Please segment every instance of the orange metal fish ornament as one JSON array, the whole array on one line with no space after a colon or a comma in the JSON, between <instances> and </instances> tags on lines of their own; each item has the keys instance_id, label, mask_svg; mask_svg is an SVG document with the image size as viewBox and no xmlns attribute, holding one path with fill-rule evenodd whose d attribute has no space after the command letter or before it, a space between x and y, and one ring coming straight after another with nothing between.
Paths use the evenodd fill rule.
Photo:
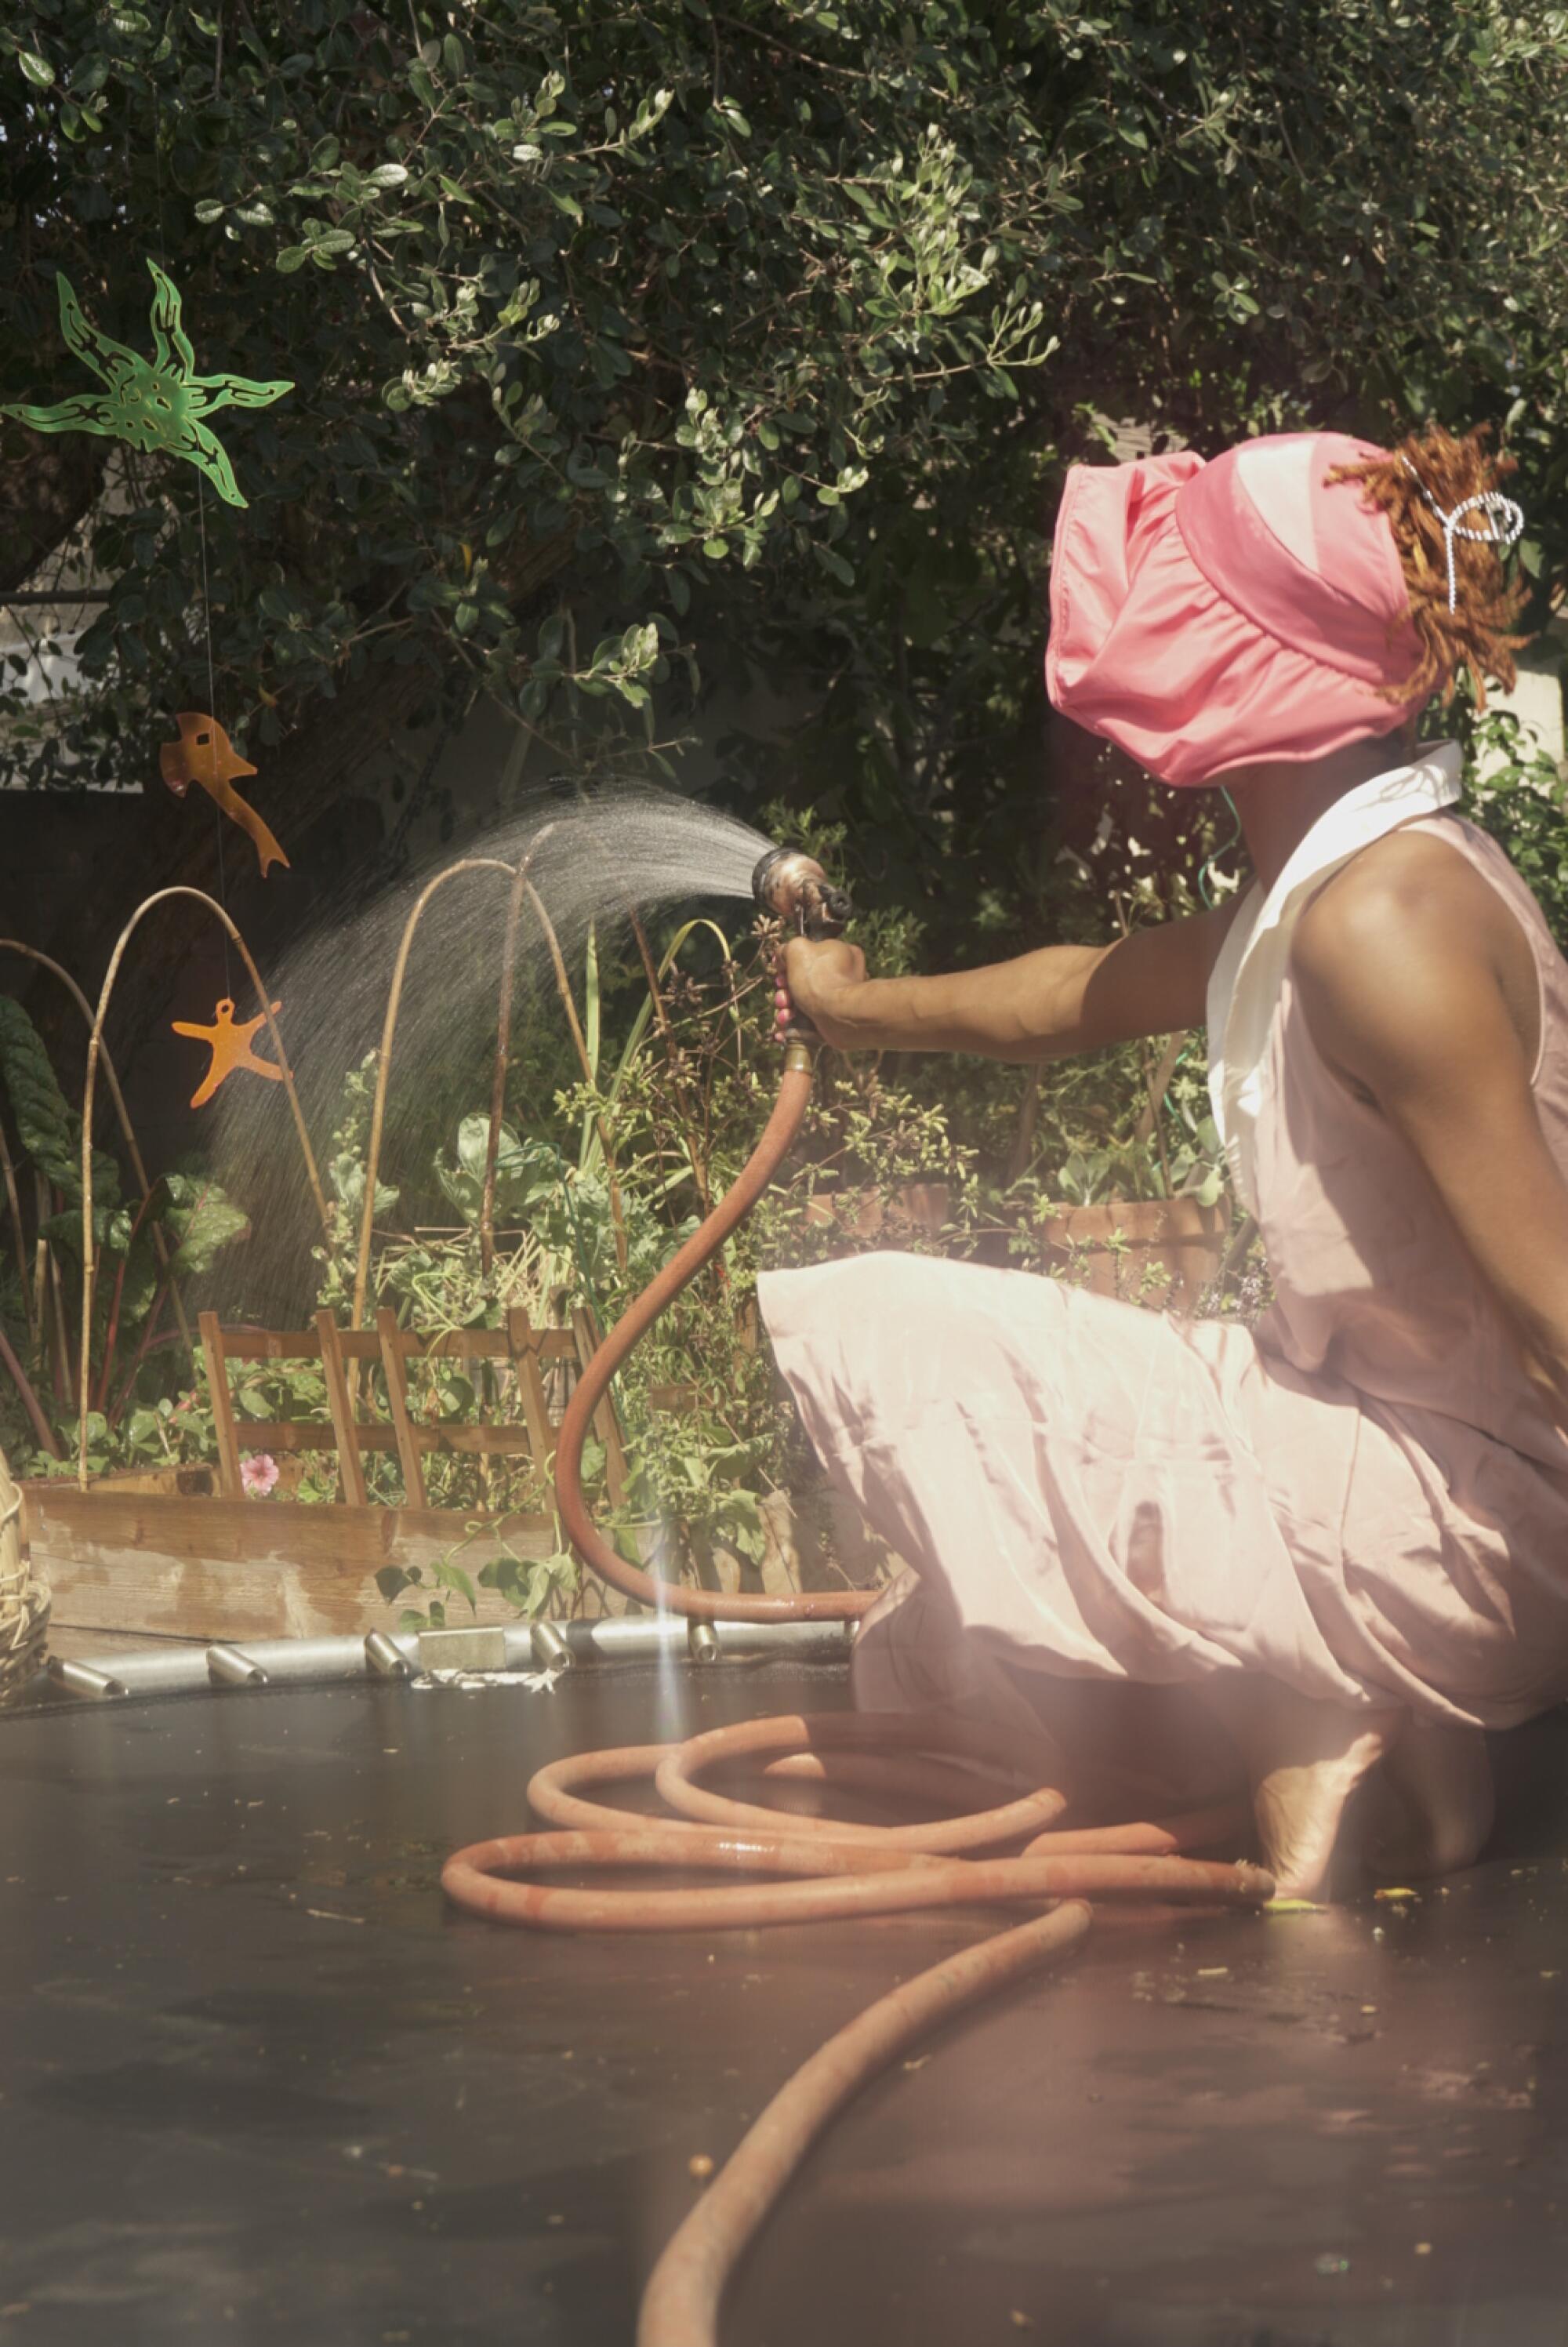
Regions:
<instances>
[{"instance_id":1,"label":"orange metal fish ornament","mask_svg":"<svg viewBox=\"0 0 1568 2347\"><path fill-rule=\"evenodd\" d=\"M248 1022L234 1024L234 1001L228 998L217 1001L214 1024L210 1026L180 1021L170 1022L175 1034L206 1041L212 1054L208 1071L190 1102L193 1109L206 1104L227 1077L239 1068L281 1082L283 1071L276 1064L255 1056L251 1040L264 1022L265 1012ZM272 1001L270 1008L274 1014L282 1008L280 1001Z\"/></svg>"},{"instance_id":2,"label":"orange metal fish ornament","mask_svg":"<svg viewBox=\"0 0 1568 2347\"><path fill-rule=\"evenodd\" d=\"M256 774L257 769L236 754L223 727L209 713L181 712L176 718L181 740L160 745L160 766L164 781L182 799L193 780L208 792L219 807L248 834L257 849L262 877L274 862L288 869L290 860L259 814L231 786L233 777Z\"/></svg>"}]
</instances>

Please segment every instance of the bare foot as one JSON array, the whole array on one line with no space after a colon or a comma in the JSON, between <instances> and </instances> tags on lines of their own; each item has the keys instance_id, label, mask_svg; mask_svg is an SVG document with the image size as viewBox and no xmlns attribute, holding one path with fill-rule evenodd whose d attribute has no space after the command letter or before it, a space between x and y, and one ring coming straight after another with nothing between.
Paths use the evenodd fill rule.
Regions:
<instances>
[{"instance_id":1,"label":"bare foot","mask_svg":"<svg viewBox=\"0 0 1568 2347\"><path fill-rule=\"evenodd\" d=\"M1264 1863L1275 1877L1279 1896L1313 1899L1327 1895L1348 1803L1373 1769L1394 1748L1406 1720L1399 1713L1378 1713L1309 1699L1272 1679L1245 1680L1213 1690L1214 1705L1246 1758Z\"/></svg>"},{"instance_id":2,"label":"bare foot","mask_svg":"<svg viewBox=\"0 0 1568 2347\"><path fill-rule=\"evenodd\" d=\"M1494 1823L1495 1801L1490 1761L1482 1731L1411 1716L1389 1755L1387 1773L1400 1812L1389 1840L1378 1850L1378 1860L1402 1875L1439 1875L1469 1867L1481 1856Z\"/></svg>"}]
</instances>

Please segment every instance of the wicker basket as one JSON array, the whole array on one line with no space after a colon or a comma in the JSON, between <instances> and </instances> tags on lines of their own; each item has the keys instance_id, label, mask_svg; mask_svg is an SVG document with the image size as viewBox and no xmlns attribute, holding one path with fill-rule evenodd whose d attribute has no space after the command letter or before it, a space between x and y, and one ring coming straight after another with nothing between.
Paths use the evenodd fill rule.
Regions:
<instances>
[{"instance_id":1,"label":"wicker basket","mask_svg":"<svg viewBox=\"0 0 1568 2347\"><path fill-rule=\"evenodd\" d=\"M11 1479L4 1455L0 1452L0 1703L32 1678L45 1659L50 1605L47 1588L32 1574L30 1563L23 1552L20 1532L22 1494Z\"/></svg>"}]
</instances>

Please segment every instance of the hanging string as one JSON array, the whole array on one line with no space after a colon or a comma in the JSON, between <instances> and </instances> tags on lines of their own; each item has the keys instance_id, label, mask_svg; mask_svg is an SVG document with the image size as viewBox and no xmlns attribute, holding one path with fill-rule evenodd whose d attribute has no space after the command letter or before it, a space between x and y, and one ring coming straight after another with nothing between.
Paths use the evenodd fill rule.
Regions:
<instances>
[{"instance_id":1,"label":"hanging string","mask_svg":"<svg viewBox=\"0 0 1568 2347\"><path fill-rule=\"evenodd\" d=\"M216 720L215 665L213 657L203 476L198 471L199 511L202 619L209 682L207 706L209 716ZM161 166L161 97L156 80L152 86L154 118L153 153L160 257L166 258ZM214 803L218 866L218 898L227 913L228 909L222 813ZM226 927L223 933L225 995L232 999L233 985L231 942Z\"/></svg>"},{"instance_id":2,"label":"hanging string","mask_svg":"<svg viewBox=\"0 0 1568 2347\"><path fill-rule=\"evenodd\" d=\"M199 471L198 479L202 610L209 682L207 706L210 718L216 722L216 697L209 581L204 482ZM218 861L218 896L224 911L228 911L222 813L215 802L213 808ZM230 938L226 925L223 933L226 997L233 999L233 989Z\"/></svg>"},{"instance_id":3,"label":"hanging string","mask_svg":"<svg viewBox=\"0 0 1568 2347\"><path fill-rule=\"evenodd\" d=\"M165 234L161 170L161 97L155 80L152 86L154 118L154 132L153 149L155 168L155 182L160 261L167 259L167 241Z\"/></svg>"}]
</instances>

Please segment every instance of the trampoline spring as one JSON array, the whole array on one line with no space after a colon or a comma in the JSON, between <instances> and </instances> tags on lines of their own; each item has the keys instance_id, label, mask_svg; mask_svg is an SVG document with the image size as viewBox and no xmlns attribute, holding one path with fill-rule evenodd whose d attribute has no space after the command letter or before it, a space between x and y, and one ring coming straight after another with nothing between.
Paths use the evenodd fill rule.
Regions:
<instances>
[{"instance_id":1,"label":"trampoline spring","mask_svg":"<svg viewBox=\"0 0 1568 2347\"><path fill-rule=\"evenodd\" d=\"M575 1657L566 1637L554 1624L539 1618L531 1624L530 1645L534 1660L541 1669L564 1670L572 1666Z\"/></svg>"},{"instance_id":2,"label":"trampoline spring","mask_svg":"<svg viewBox=\"0 0 1568 2347\"><path fill-rule=\"evenodd\" d=\"M689 1623L687 1638L688 1651L692 1660L704 1665L717 1664L723 1657L723 1648L718 1634L711 1623L694 1616Z\"/></svg>"},{"instance_id":3,"label":"trampoline spring","mask_svg":"<svg viewBox=\"0 0 1568 2347\"><path fill-rule=\"evenodd\" d=\"M268 1685L268 1674L257 1662L236 1647L224 1644L213 1644L206 1649L206 1660L209 1677L214 1685L229 1686L256 1686Z\"/></svg>"},{"instance_id":4,"label":"trampoline spring","mask_svg":"<svg viewBox=\"0 0 1568 2347\"><path fill-rule=\"evenodd\" d=\"M376 1629L368 1633L364 1641L364 1653L369 1669L374 1675L396 1679L405 1679L412 1676L411 1665L395 1641L384 1631Z\"/></svg>"},{"instance_id":5,"label":"trampoline spring","mask_svg":"<svg viewBox=\"0 0 1568 2347\"><path fill-rule=\"evenodd\" d=\"M91 1665L56 1655L48 1658L47 1668L49 1678L65 1692L80 1698L101 1699L125 1696L128 1691L121 1680Z\"/></svg>"}]
</instances>

